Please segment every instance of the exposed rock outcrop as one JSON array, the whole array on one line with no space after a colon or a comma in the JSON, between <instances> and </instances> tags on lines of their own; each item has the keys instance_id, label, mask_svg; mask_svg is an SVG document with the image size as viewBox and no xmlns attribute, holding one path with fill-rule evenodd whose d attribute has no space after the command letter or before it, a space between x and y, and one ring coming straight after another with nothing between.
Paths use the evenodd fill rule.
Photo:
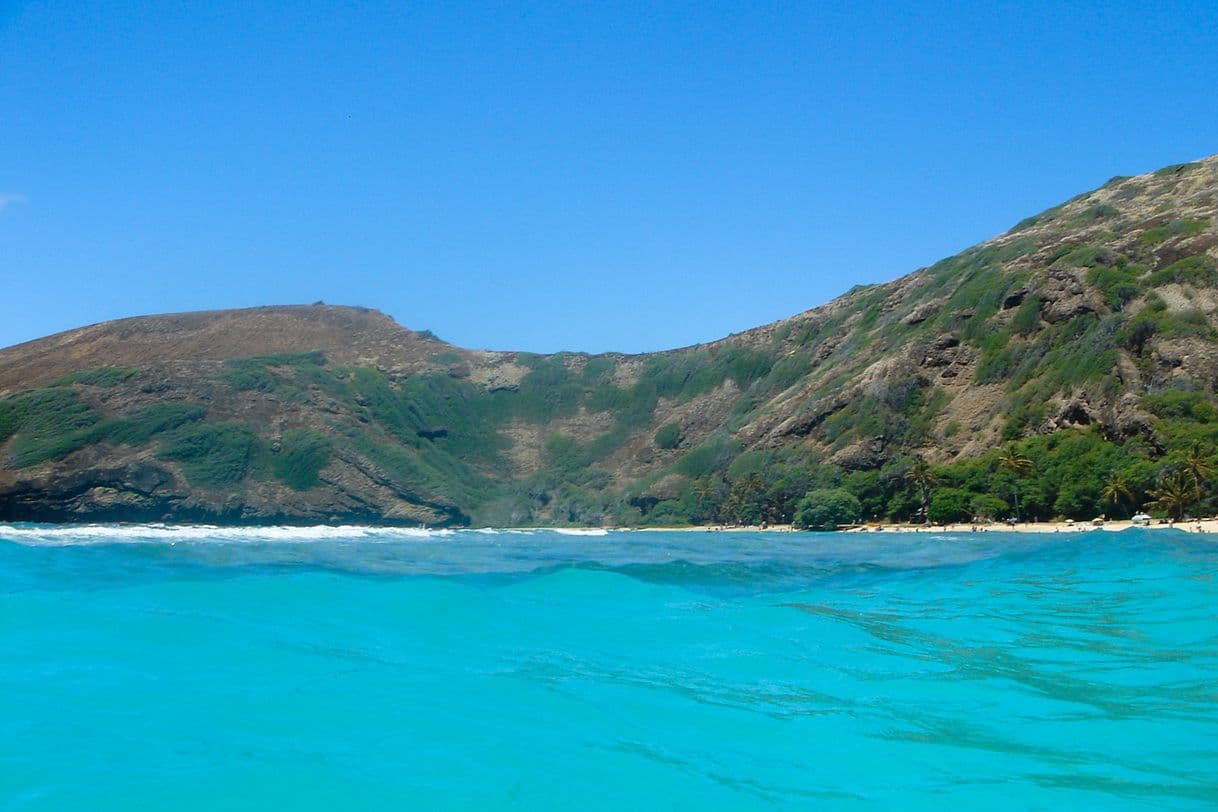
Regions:
<instances>
[{"instance_id":1,"label":"exposed rock outcrop","mask_svg":"<svg viewBox=\"0 0 1218 812\"><path fill-rule=\"evenodd\" d=\"M630 498L641 511L691 492L731 491L734 459L755 451L749 462L797 458L830 463L847 471L896 470L915 452L936 465L991 451L1006 438L1062 431L1089 432L1160 455L1164 408L1209 408L1218 386L1218 157L1108 184L1019 223L1009 232L887 284L859 286L826 305L715 342L645 355L534 354L461 349L364 307L292 306L141 317L94 325L0 350L0 520L147 520L299 523L356 521L457 526L475 521L601 521ZM657 430L679 425L679 443L656 443Z\"/></svg>"}]
</instances>

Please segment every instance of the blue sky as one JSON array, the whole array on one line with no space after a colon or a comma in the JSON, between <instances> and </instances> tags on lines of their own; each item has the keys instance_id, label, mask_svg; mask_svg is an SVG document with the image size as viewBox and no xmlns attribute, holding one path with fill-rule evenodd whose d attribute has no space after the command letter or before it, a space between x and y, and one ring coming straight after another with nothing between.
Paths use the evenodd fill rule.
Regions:
<instances>
[{"instance_id":1,"label":"blue sky","mask_svg":"<svg viewBox=\"0 0 1218 812\"><path fill-rule=\"evenodd\" d=\"M956 3L594 4L29 2L0 0L0 346L110 318L149 313L315 301L368 305L463 346L529 350L646 351L710 340L819 305L858 283L889 280L1004 230L1020 219L1107 180L1218 152L1218 3Z\"/></svg>"}]
</instances>

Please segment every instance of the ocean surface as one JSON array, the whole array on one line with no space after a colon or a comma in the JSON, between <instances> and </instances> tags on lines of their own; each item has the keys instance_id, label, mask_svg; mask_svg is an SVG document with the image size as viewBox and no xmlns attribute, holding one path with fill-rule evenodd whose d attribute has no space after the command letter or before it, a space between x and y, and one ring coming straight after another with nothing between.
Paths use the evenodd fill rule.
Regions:
<instances>
[{"instance_id":1,"label":"ocean surface","mask_svg":"<svg viewBox=\"0 0 1218 812\"><path fill-rule=\"evenodd\" d=\"M0 810L427 809L1104 809L1214 809L1218 801L1218 537L1171 531L1088 532L1055 535L616 533L208 527L0 525Z\"/></svg>"}]
</instances>

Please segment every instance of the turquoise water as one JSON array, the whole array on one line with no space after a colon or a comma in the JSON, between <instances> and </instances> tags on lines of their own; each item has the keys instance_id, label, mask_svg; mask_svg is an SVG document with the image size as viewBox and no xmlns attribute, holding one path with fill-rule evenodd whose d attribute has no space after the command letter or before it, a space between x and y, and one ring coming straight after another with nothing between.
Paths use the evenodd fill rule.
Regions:
<instances>
[{"instance_id":1,"label":"turquoise water","mask_svg":"<svg viewBox=\"0 0 1218 812\"><path fill-rule=\"evenodd\" d=\"M0 809L619 809L1203 809L1218 802L1218 538L1170 531L1045 535L852 535L688 533L423 532L336 528L241 530L141 527L56 528L0 525Z\"/></svg>"}]
</instances>

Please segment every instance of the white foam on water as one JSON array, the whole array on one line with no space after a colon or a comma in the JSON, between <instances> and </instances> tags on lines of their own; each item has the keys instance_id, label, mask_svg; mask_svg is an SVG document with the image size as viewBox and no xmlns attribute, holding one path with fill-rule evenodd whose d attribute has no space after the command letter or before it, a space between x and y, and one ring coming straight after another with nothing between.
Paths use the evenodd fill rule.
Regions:
<instances>
[{"instance_id":1,"label":"white foam on water","mask_svg":"<svg viewBox=\"0 0 1218 812\"><path fill-rule=\"evenodd\" d=\"M100 524L66 525L11 525L0 523L0 538L29 546L60 546L159 542L168 543L188 542L193 543L237 543L250 542L303 543L328 540L358 540L366 542L443 538L457 532L450 529L435 529L346 525L336 526L234 526L146 524L136 525Z\"/></svg>"},{"instance_id":2,"label":"white foam on water","mask_svg":"<svg viewBox=\"0 0 1218 812\"><path fill-rule=\"evenodd\" d=\"M608 535L609 530L602 528L546 528L548 531L563 535L588 536L604 536Z\"/></svg>"}]
</instances>

